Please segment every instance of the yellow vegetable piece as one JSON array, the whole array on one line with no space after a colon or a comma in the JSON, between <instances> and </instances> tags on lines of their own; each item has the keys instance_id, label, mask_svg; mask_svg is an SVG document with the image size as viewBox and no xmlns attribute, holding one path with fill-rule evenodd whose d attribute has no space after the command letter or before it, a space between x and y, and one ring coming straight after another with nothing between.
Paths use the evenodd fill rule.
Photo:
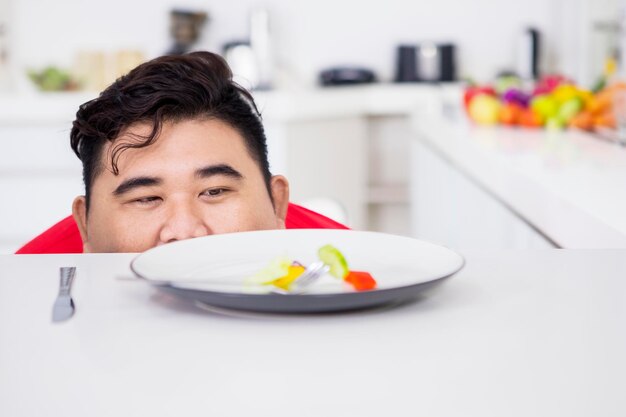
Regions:
<instances>
[{"instance_id":1,"label":"yellow vegetable piece","mask_svg":"<svg viewBox=\"0 0 626 417\"><path fill-rule=\"evenodd\" d=\"M286 275L289 271L289 268L293 262L292 259L285 257L277 257L270 262L267 266L252 276L247 278L245 282L248 285L263 285L270 284L273 280Z\"/></svg>"},{"instance_id":2,"label":"yellow vegetable piece","mask_svg":"<svg viewBox=\"0 0 626 417\"><path fill-rule=\"evenodd\" d=\"M293 282L305 271L305 267L301 266L289 266L287 274L274 280L270 282L270 284L287 291L290 287Z\"/></svg>"}]
</instances>

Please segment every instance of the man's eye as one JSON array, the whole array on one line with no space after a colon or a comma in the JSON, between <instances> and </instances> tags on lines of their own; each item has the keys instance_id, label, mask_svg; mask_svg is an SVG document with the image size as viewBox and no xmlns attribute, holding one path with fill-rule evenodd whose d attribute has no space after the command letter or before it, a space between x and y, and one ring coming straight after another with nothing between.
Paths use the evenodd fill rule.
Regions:
<instances>
[{"instance_id":1,"label":"man's eye","mask_svg":"<svg viewBox=\"0 0 626 417\"><path fill-rule=\"evenodd\" d=\"M154 196L150 196L148 197L144 197L132 200L132 203L136 203L140 205L148 205L153 204L159 201L161 199L158 197Z\"/></svg>"},{"instance_id":2,"label":"man's eye","mask_svg":"<svg viewBox=\"0 0 626 417\"><path fill-rule=\"evenodd\" d=\"M203 195L211 197L215 197L223 195L225 192L226 194L227 189L223 188L213 188L211 189L206 190L201 194Z\"/></svg>"}]
</instances>

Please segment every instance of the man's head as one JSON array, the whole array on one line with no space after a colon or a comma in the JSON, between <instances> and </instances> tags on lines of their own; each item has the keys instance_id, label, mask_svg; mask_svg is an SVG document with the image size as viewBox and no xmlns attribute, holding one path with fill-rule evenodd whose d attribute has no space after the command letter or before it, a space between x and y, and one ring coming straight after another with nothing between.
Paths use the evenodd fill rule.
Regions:
<instances>
[{"instance_id":1,"label":"man's head","mask_svg":"<svg viewBox=\"0 0 626 417\"><path fill-rule=\"evenodd\" d=\"M265 136L259 113L250 94L233 82L230 70L222 57L206 52L197 52L188 55L160 57L139 66L104 90L99 97L82 105L77 113L71 133L71 146L83 163L85 194L74 199L73 210L87 252L138 252L162 243L210 234L283 227L288 201L288 184L284 177L270 175Z\"/></svg>"}]
</instances>

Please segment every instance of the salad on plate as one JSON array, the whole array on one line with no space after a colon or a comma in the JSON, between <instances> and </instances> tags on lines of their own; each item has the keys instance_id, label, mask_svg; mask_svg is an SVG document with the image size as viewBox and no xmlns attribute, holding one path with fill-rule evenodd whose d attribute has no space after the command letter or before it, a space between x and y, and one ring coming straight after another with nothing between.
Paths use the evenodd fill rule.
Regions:
<instances>
[{"instance_id":1,"label":"salad on plate","mask_svg":"<svg viewBox=\"0 0 626 417\"><path fill-rule=\"evenodd\" d=\"M246 285L253 286L263 285L269 290L277 290L281 293L290 293L303 275L307 271L307 267L297 260L284 256L280 256L275 258L264 268L246 280ZM352 288L356 291L366 291L375 289L377 285L376 281L370 273L365 271L351 270L345 257L335 246L328 244L319 248L317 252L317 257L326 267L324 271L321 275L326 275L332 277L335 281L339 281Z\"/></svg>"}]
</instances>

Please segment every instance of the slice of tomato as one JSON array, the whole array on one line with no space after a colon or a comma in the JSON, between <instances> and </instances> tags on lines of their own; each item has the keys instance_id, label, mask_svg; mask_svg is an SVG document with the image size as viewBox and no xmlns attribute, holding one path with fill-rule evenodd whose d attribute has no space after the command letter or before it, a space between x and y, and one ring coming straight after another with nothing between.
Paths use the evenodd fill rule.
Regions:
<instances>
[{"instance_id":1,"label":"slice of tomato","mask_svg":"<svg viewBox=\"0 0 626 417\"><path fill-rule=\"evenodd\" d=\"M363 291L375 289L377 284L375 280L370 273L363 271L349 271L344 280L349 283L358 291Z\"/></svg>"}]
</instances>

